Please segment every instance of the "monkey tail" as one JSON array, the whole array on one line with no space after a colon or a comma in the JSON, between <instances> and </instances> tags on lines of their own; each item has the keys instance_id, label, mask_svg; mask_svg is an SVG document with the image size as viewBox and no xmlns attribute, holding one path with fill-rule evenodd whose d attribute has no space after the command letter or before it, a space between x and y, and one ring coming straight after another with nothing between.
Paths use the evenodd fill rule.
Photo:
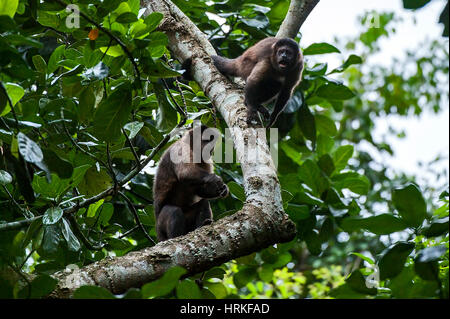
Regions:
<instances>
[{"instance_id":1,"label":"monkey tail","mask_svg":"<svg viewBox=\"0 0 450 319\"><path fill-rule=\"evenodd\" d=\"M230 76L238 76L238 71L235 65L235 60L226 58L220 56L214 55L210 56L213 60L214 64L216 67L222 74Z\"/></svg>"}]
</instances>

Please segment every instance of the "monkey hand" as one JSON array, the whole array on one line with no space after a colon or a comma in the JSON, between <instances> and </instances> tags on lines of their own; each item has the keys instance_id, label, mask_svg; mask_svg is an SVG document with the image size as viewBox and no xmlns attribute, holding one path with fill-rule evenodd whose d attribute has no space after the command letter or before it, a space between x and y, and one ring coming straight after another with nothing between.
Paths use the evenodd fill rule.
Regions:
<instances>
[{"instance_id":1,"label":"monkey hand","mask_svg":"<svg viewBox=\"0 0 450 319\"><path fill-rule=\"evenodd\" d=\"M227 196L229 191L227 186L219 176L212 174L208 176L204 179L204 184L199 191L199 195L203 198L222 198Z\"/></svg>"}]
</instances>

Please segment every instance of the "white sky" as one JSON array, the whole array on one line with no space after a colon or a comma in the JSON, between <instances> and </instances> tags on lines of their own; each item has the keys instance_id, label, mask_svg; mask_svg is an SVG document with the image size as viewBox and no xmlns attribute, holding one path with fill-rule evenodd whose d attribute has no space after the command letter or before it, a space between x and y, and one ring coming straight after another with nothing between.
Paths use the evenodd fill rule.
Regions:
<instances>
[{"instance_id":1,"label":"white sky","mask_svg":"<svg viewBox=\"0 0 450 319\"><path fill-rule=\"evenodd\" d=\"M391 64L393 56L401 58L407 49L414 49L427 38L433 38L442 34L443 26L437 22L446 2L445 0L432 1L428 6L414 13L403 9L401 0L321 0L301 28L302 35L301 46L304 48L315 42L328 42L332 43L335 36L342 38L355 36L360 33L361 29L357 22L357 17L362 15L365 11L373 9L379 11L394 12L403 18L403 22L398 23L396 35L382 41L382 51L372 62ZM405 118L398 116L378 120L374 135L379 142L382 135L389 135L388 130L389 125L404 129L406 133L406 138L400 139L393 137L388 139L395 152L395 156L386 158L392 167L417 176L426 177L417 164L419 160L428 162L441 155L447 158L446 162L439 167L447 168L447 181L448 179L449 131L449 108L448 101L442 107L446 110L437 115L426 112L420 118L414 117ZM334 54L323 57L329 64L329 69L339 66L345 57ZM415 16L416 24L412 23Z\"/></svg>"}]
</instances>

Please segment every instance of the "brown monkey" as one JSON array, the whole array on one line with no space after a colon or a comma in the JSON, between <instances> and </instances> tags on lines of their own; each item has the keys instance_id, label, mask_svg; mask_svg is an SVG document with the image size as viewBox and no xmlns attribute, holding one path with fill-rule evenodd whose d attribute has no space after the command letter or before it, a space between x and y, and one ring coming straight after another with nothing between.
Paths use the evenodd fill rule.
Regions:
<instances>
[{"instance_id":1,"label":"brown monkey","mask_svg":"<svg viewBox=\"0 0 450 319\"><path fill-rule=\"evenodd\" d=\"M287 38L279 38L269 37L260 41L245 51L242 55L235 59L229 59L214 55L212 58L216 67L225 75L242 77L246 82L245 91L245 103L247 107L247 120L248 124L258 124L258 119L257 111L261 112L266 119L270 117L268 127L272 126L290 98L293 90L299 84L303 68L303 58L298 45L294 40ZM272 114L261 104L269 102L276 97L277 99Z\"/></svg>"},{"instance_id":2,"label":"brown monkey","mask_svg":"<svg viewBox=\"0 0 450 319\"><path fill-rule=\"evenodd\" d=\"M160 242L175 237L183 235L197 228L212 222L212 213L208 199L222 198L228 196L228 188L219 176L214 174L211 156L216 141L215 134L207 127L203 125L189 130L182 138L170 146L162 156L159 163L155 177L153 189L157 237Z\"/></svg>"}]
</instances>

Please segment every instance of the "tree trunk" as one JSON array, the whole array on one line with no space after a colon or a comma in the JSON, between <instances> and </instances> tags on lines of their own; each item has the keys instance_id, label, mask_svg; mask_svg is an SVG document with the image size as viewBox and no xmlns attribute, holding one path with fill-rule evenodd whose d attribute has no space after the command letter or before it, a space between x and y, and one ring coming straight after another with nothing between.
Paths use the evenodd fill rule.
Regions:
<instances>
[{"instance_id":1,"label":"tree trunk","mask_svg":"<svg viewBox=\"0 0 450 319\"><path fill-rule=\"evenodd\" d=\"M141 0L141 7L146 9L145 16L155 11L165 14L158 30L165 32L169 39L169 48L173 56L181 62L192 57L192 75L220 113L230 128L238 160L241 164L244 180L244 186L247 198L242 210L211 224L200 228L186 235L163 242L151 247L119 257L110 257L77 270L59 272L54 275L58 282L57 288L49 297L60 298L71 297L75 289L83 285L99 285L116 294L125 292L129 288L138 287L161 276L165 271L176 265L184 267L192 275L231 260L260 250L276 243L292 240L295 235L295 225L283 211L280 188L276 170L271 157L265 134L259 134L261 130L248 127L246 123L246 111L242 89L222 76L213 65L210 57L215 51L205 36L170 0Z\"/></svg>"}]
</instances>

